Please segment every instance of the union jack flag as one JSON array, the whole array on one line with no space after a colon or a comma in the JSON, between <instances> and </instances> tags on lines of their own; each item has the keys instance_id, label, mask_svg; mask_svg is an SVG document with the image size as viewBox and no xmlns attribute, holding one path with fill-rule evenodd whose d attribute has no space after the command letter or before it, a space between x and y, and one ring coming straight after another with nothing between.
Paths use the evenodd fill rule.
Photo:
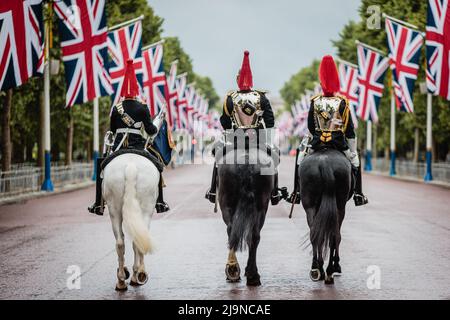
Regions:
<instances>
[{"instance_id":1,"label":"union jack flag","mask_svg":"<svg viewBox=\"0 0 450 320\"><path fill-rule=\"evenodd\" d=\"M177 112L177 107L176 102L178 98L178 93L176 87L176 83L177 65L178 61L172 62L168 77L166 83L166 95L168 107L168 115L170 127L174 129L174 125L175 125L177 120L176 116Z\"/></svg>"},{"instance_id":2,"label":"union jack flag","mask_svg":"<svg viewBox=\"0 0 450 320\"><path fill-rule=\"evenodd\" d=\"M186 93L187 77L187 73L185 73L178 76L177 75L176 82L176 87L178 98L176 103L177 107L177 128L180 129L187 129L188 127L188 120L186 112L187 102Z\"/></svg>"},{"instance_id":3,"label":"union jack flag","mask_svg":"<svg viewBox=\"0 0 450 320\"><path fill-rule=\"evenodd\" d=\"M429 92L443 97L450 101L450 87L449 85L450 75L450 0L429 0L428 12L427 15L426 38L427 70L426 74L427 80L427 85Z\"/></svg>"},{"instance_id":4,"label":"union jack flag","mask_svg":"<svg viewBox=\"0 0 450 320\"><path fill-rule=\"evenodd\" d=\"M189 131L192 133L194 122L195 102L196 96L196 92L195 88L192 84L188 84L186 90L186 97L187 101L186 110L186 114L188 126Z\"/></svg>"},{"instance_id":5,"label":"union jack flag","mask_svg":"<svg viewBox=\"0 0 450 320\"><path fill-rule=\"evenodd\" d=\"M147 104L149 106L151 115L153 116L159 112L166 104L167 106L165 93L166 77L163 67L163 47L162 43L157 43L147 48L142 52L143 58L143 89Z\"/></svg>"},{"instance_id":6,"label":"union jack flag","mask_svg":"<svg viewBox=\"0 0 450 320\"><path fill-rule=\"evenodd\" d=\"M65 0L54 2L54 9L60 19L59 22L59 29L61 37L61 45L62 53L65 69L65 74L67 90L66 99L66 107L70 107L74 105L90 101L99 96L111 95L112 91L111 80L108 73L105 68L107 56L107 30L105 12L105 0L96 0L92 1L78 0Z\"/></svg>"},{"instance_id":7,"label":"union jack flag","mask_svg":"<svg viewBox=\"0 0 450 320\"><path fill-rule=\"evenodd\" d=\"M389 64L389 60L378 53L361 44L357 44L357 50L359 70L358 74L359 88L359 100L357 114L360 118L366 121L370 120L374 123L378 123L378 108L384 88L384 80Z\"/></svg>"},{"instance_id":8,"label":"union jack flag","mask_svg":"<svg viewBox=\"0 0 450 320\"><path fill-rule=\"evenodd\" d=\"M307 134L308 128L307 122L310 106L310 98L307 93L307 95L303 95L299 101L296 101L292 108L293 119L295 128L293 134L299 136L303 136Z\"/></svg>"},{"instance_id":9,"label":"union jack flag","mask_svg":"<svg viewBox=\"0 0 450 320\"><path fill-rule=\"evenodd\" d=\"M397 108L402 111L409 112L414 112L413 97L414 85L417 78L419 67L420 52L423 42L423 38L420 32L413 30L391 20L392 19L386 18L386 27L387 39L389 50L390 65L393 73L393 86L395 94Z\"/></svg>"},{"instance_id":10,"label":"union jack flag","mask_svg":"<svg viewBox=\"0 0 450 320\"><path fill-rule=\"evenodd\" d=\"M133 60L139 87L142 97L144 96L142 88L143 68L141 49L142 25L141 20L114 31L110 31L108 34L108 51L111 58L109 69L113 90L112 98L113 106L119 102L120 98L120 94L123 84L124 77L126 69L126 63L129 59Z\"/></svg>"},{"instance_id":11,"label":"union jack flag","mask_svg":"<svg viewBox=\"0 0 450 320\"><path fill-rule=\"evenodd\" d=\"M358 120L356 116L356 111L358 108L358 69L347 63L341 62L339 64L340 92L340 94L344 96L348 99L349 103L349 108L353 124L356 129L358 126Z\"/></svg>"},{"instance_id":12,"label":"union jack flag","mask_svg":"<svg viewBox=\"0 0 450 320\"><path fill-rule=\"evenodd\" d=\"M0 59L0 90L4 90L16 87L26 82L28 78L35 75L42 74L44 65L44 40L42 6L42 0L19 0L8 1L2 0L0 3L0 42L1 46Z\"/></svg>"}]
</instances>

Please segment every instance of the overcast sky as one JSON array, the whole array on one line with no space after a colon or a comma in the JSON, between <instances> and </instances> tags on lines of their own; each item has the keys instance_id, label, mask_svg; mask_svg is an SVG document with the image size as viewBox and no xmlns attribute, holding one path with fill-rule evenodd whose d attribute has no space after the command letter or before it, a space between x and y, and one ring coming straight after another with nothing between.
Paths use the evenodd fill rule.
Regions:
<instances>
[{"instance_id":1,"label":"overcast sky","mask_svg":"<svg viewBox=\"0 0 450 320\"><path fill-rule=\"evenodd\" d=\"M219 95L223 95L229 90L235 88L235 76L241 64L244 50L249 50L255 88L270 90L272 96L279 96L279 91L285 82L302 67L309 65L314 58L320 58L325 54L334 54L330 39L336 39L341 29L350 19L359 20L358 11L360 0L148 0L149 4L155 9L155 13L165 19L163 26L163 36L178 36L183 47L192 59L195 73L210 76Z\"/></svg>"}]
</instances>

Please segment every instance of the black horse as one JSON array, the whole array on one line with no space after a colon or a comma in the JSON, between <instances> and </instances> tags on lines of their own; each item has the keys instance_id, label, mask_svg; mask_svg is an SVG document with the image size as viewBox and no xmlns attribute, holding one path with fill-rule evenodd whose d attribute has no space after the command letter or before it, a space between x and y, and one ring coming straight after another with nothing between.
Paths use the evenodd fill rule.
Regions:
<instances>
[{"instance_id":1,"label":"black horse","mask_svg":"<svg viewBox=\"0 0 450 320\"><path fill-rule=\"evenodd\" d=\"M326 284L334 284L333 274L341 274L341 269L339 262L339 247L341 240L340 229L345 216L345 207L347 202L351 197L353 192L354 182L352 175L352 168L350 163L343 153L331 148L325 148L314 152L306 157L302 162L299 170L300 188L302 203L307 215L307 221L310 228L310 239L313 251L313 259L310 274L310 278L314 281L325 280ZM325 273L323 267L324 261L329 248L329 263Z\"/></svg>"},{"instance_id":2,"label":"black horse","mask_svg":"<svg viewBox=\"0 0 450 320\"><path fill-rule=\"evenodd\" d=\"M227 226L229 253L225 271L228 281L235 282L240 281L240 268L235 253L237 251L241 251L246 243L249 250L248 262L245 271L248 286L257 286L261 284L256 262L257 247L260 241L260 231L265 223L265 218L274 184L275 177L273 170L274 162L265 151L256 149L241 151L229 151L226 155L223 163L218 165L218 200L222 213L223 219Z\"/></svg>"}]
</instances>

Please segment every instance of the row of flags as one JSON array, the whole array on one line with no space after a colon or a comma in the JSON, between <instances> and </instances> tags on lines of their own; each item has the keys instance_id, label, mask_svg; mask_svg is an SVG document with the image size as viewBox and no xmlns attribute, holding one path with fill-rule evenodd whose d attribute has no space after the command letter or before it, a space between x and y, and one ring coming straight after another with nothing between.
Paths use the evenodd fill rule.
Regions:
<instances>
[{"instance_id":1,"label":"row of flags","mask_svg":"<svg viewBox=\"0 0 450 320\"><path fill-rule=\"evenodd\" d=\"M216 125L214 121L215 114L209 111L209 101L191 84L187 84L187 74L177 74L177 61L172 62L169 74L165 74L163 66L163 43L159 42L142 48L142 16L109 29L105 13L105 0L62 0L53 2L53 9L59 19L60 45L64 64L67 91L66 96L66 107L88 102L102 96L111 96L112 106L119 102L121 89L123 84L127 60L132 59L138 82L141 99L148 105L152 117L166 106L169 126L174 130L198 133ZM0 1L0 42L4 48L0 54L0 91L16 87L26 82L29 78L43 73L45 50L43 12L42 0Z\"/></svg>"},{"instance_id":2,"label":"row of flags","mask_svg":"<svg viewBox=\"0 0 450 320\"><path fill-rule=\"evenodd\" d=\"M388 56L380 51L361 42L357 42L357 52L358 66L339 59L340 94L349 99L350 111L353 121L356 127L359 118L364 121L378 122L378 108L384 89L384 82L388 68L392 70L392 86L397 110L410 113L414 112L413 95L419 69L421 49L425 39L427 64L426 75L427 90L450 101L450 4L449 0L428 0L426 33L422 33L413 26L385 15L385 26L387 37ZM304 102L305 95L291 107L295 125L294 133L305 134L306 122L305 115L309 109L309 105Z\"/></svg>"}]
</instances>

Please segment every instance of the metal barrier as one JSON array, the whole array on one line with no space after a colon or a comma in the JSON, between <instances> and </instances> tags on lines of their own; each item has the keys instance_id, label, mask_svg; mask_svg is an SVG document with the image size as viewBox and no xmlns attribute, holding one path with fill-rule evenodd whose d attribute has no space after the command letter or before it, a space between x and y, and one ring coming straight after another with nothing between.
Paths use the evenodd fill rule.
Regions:
<instances>
[{"instance_id":1,"label":"metal barrier","mask_svg":"<svg viewBox=\"0 0 450 320\"><path fill-rule=\"evenodd\" d=\"M402 176L415 178L422 179L425 177L426 169L426 164L422 162L416 162L404 160L396 160L396 171L398 176ZM432 170L433 180L443 182L450 183L450 163L446 162L440 163L432 163ZM372 161L373 170L376 171L389 173L390 169L390 161L383 158L373 158Z\"/></svg>"},{"instance_id":2,"label":"metal barrier","mask_svg":"<svg viewBox=\"0 0 450 320\"><path fill-rule=\"evenodd\" d=\"M6 172L0 172L0 199L3 198L12 196L40 191L42 182L44 177L44 173L43 168L33 167L30 165L25 165L21 167L19 166L13 167L16 169ZM88 181L92 178L93 170L93 163L75 163L69 166L55 165L51 167L51 171L52 181L55 187L62 187L68 184L79 183L79 182Z\"/></svg>"}]
</instances>

